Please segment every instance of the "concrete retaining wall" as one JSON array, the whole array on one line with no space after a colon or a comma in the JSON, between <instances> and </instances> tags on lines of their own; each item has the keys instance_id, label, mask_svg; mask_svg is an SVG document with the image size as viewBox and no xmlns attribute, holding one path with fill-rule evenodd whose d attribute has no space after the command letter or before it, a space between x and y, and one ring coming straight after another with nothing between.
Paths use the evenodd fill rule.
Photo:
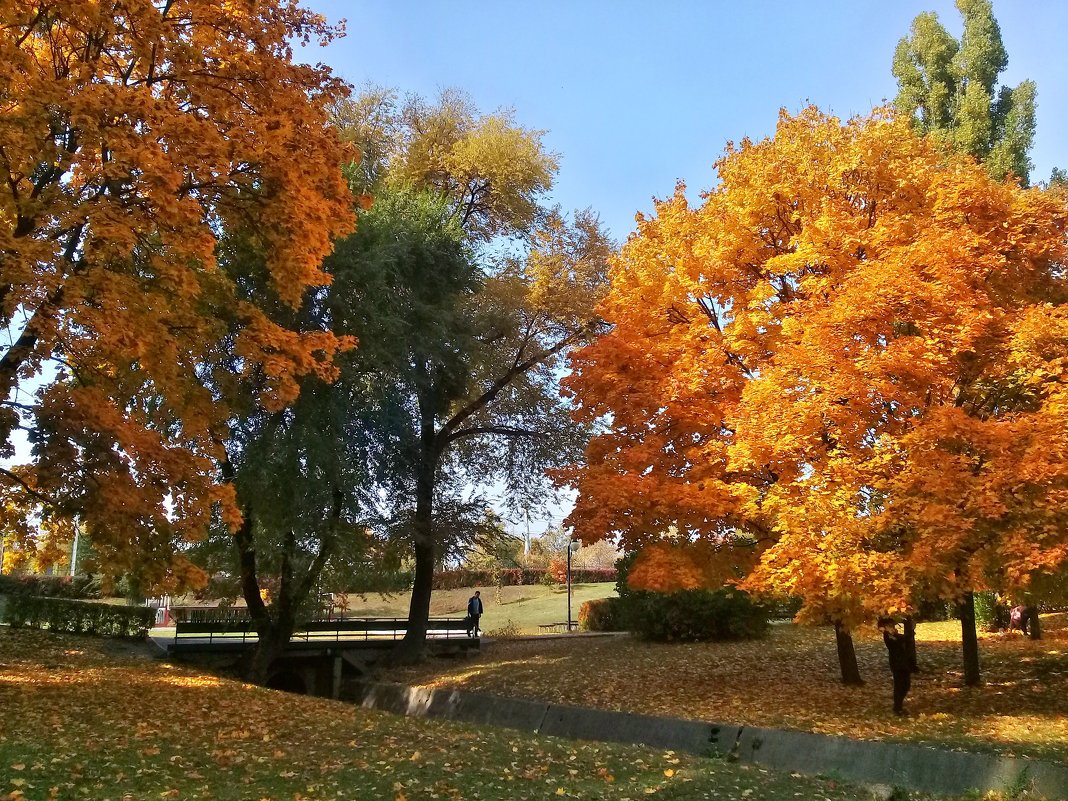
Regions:
<instances>
[{"instance_id":1,"label":"concrete retaining wall","mask_svg":"<svg viewBox=\"0 0 1068 801\"><path fill-rule=\"evenodd\" d=\"M449 689L436 690L383 683L358 684L356 701L364 707L412 716L437 718L517 729L547 735L577 739L641 745L708 756L721 756L777 770L814 775L834 775L863 784L893 785L932 793L957 795L970 791L1006 791L1024 786L1051 800L1068 799L1068 765L880 741L862 741L810 733L749 727L626 713L506 698Z\"/></svg>"}]
</instances>

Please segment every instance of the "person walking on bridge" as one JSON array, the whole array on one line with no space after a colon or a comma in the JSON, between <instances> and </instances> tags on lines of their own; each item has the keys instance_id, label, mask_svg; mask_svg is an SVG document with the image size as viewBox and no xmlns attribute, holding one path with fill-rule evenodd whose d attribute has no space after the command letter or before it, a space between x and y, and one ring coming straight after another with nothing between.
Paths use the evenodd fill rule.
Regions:
<instances>
[{"instance_id":1,"label":"person walking on bridge","mask_svg":"<svg viewBox=\"0 0 1068 801\"><path fill-rule=\"evenodd\" d=\"M468 600L467 610L468 628L467 633L469 637L475 637L479 636L479 624L480 618L483 613L483 605L480 596L480 591L475 591L474 595Z\"/></svg>"}]
</instances>

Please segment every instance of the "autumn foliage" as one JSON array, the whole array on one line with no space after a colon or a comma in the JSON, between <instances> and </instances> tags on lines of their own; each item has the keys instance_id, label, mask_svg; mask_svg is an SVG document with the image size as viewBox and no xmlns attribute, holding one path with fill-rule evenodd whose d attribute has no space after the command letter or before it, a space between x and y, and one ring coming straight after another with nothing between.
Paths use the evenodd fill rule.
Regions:
<instances>
[{"instance_id":1,"label":"autumn foliage","mask_svg":"<svg viewBox=\"0 0 1068 801\"><path fill-rule=\"evenodd\" d=\"M26 429L33 452L31 462L0 474L0 523L17 536L12 548L34 548L34 537L70 538L69 521L76 514L91 535L98 558L113 571L145 567L147 579L195 580L195 568L170 553L173 542L200 537L216 501L236 520L229 491L215 487L213 469L230 410L223 386L208 390L197 373L225 353L236 376L255 376L262 403L277 407L293 400L302 374L331 375L330 357L338 342L329 334L304 337L280 327L244 296L216 262L217 239L223 231L252 232L273 290L283 302L296 305L308 287L327 282L319 264L336 237L353 226L352 197L339 169L347 154L327 125L325 108L345 92L327 68L293 63L292 43L333 37L337 31L292 0L221 4L207 0L120 2L13 0L0 8L0 316L13 337L0 356L0 423L3 457L15 457L15 431Z\"/></svg>"},{"instance_id":2,"label":"autumn foliage","mask_svg":"<svg viewBox=\"0 0 1068 801\"><path fill-rule=\"evenodd\" d=\"M1068 560L1068 288L1064 271L1068 211L1063 194L994 181L970 157L948 154L910 131L907 121L882 112L846 123L810 108L795 116L782 113L774 138L730 146L717 164L719 184L692 206L681 187L645 218L612 267L612 290L599 309L615 329L575 355L569 386L587 418L605 417L611 428L590 442L587 465L573 473L581 493L569 521L586 541L618 534L631 549L666 540L706 549L703 559L654 561L647 573L684 575L689 586L707 584L701 572L718 559L756 562L742 586L803 597L808 618L852 623L882 613L908 613L922 597L954 598L981 586L1021 592Z\"/></svg>"}]
</instances>

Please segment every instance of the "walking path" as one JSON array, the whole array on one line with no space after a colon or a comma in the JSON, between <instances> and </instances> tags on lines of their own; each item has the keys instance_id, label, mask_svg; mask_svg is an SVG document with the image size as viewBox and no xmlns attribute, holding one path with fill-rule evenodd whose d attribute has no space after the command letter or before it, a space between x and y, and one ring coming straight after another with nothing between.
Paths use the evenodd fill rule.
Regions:
<instances>
[{"instance_id":1,"label":"walking path","mask_svg":"<svg viewBox=\"0 0 1068 801\"><path fill-rule=\"evenodd\" d=\"M362 706L411 716L439 718L518 729L551 736L642 745L736 760L777 770L814 775L832 775L863 784L901 787L938 794L960 795L972 790L1011 792L1028 788L1048 799L1068 799L1068 765L989 754L947 750L905 743L854 740L844 737L626 713L509 698L452 689L435 689L369 682L358 685L356 700Z\"/></svg>"}]
</instances>

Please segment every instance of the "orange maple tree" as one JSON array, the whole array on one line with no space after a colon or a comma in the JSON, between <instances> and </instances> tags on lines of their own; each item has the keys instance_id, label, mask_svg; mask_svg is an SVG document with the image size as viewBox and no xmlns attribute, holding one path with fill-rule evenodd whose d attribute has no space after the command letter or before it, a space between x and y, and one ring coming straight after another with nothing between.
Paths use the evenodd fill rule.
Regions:
<instances>
[{"instance_id":1,"label":"orange maple tree","mask_svg":"<svg viewBox=\"0 0 1068 801\"><path fill-rule=\"evenodd\" d=\"M352 197L339 169L346 153L327 124L326 110L346 89L325 67L294 63L293 43L330 39L341 32L293 0L219 4L210 0L13 0L0 9L0 317L11 339L0 351L0 448L9 465L0 470L0 521L6 531L42 531L24 523L39 514L83 521L100 561L117 573L151 560L150 578L196 579L196 569L172 553L173 542L200 536L218 500L233 523L238 517L227 487L213 484L228 412L225 400L198 381L197 372L224 340L240 375L256 373L264 404L281 405L294 399L300 376L314 372L329 376L336 342L328 333L307 337L285 330L252 304L215 262L216 239L223 230L254 231L273 290L285 303L298 304L307 287L327 282L319 266L334 237L352 229ZM26 429L33 456L28 462L17 444L18 429Z\"/></svg>"},{"instance_id":2,"label":"orange maple tree","mask_svg":"<svg viewBox=\"0 0 1068 801\"><path fill-rule=\"evenodd\" d=\"M782 113L774 138L730 146L718 165L719 185L692 208L681 187L644 219L613 266L611 291L600 311L615 329L575 355L568 385L588 418L606 417L610 425L587 449L588 464L573 472L580 494L569 522L585 541L619 534L630 549L665 540L712 543L708 558L746 548L756 563L741 586L803 598L802 617L850 627L881 614L909 614L923 597L959 600L982 586L1022 592L1033 578L1068 562L1068 405L1068 284L1064 270L1068 213L1064 194L995 182L970 158L948 154L910 132L907 122L884 112L844 123L810 108L794 116ZM652 578L673 568L660 549Z\"/></svg>"}]
</instances>

